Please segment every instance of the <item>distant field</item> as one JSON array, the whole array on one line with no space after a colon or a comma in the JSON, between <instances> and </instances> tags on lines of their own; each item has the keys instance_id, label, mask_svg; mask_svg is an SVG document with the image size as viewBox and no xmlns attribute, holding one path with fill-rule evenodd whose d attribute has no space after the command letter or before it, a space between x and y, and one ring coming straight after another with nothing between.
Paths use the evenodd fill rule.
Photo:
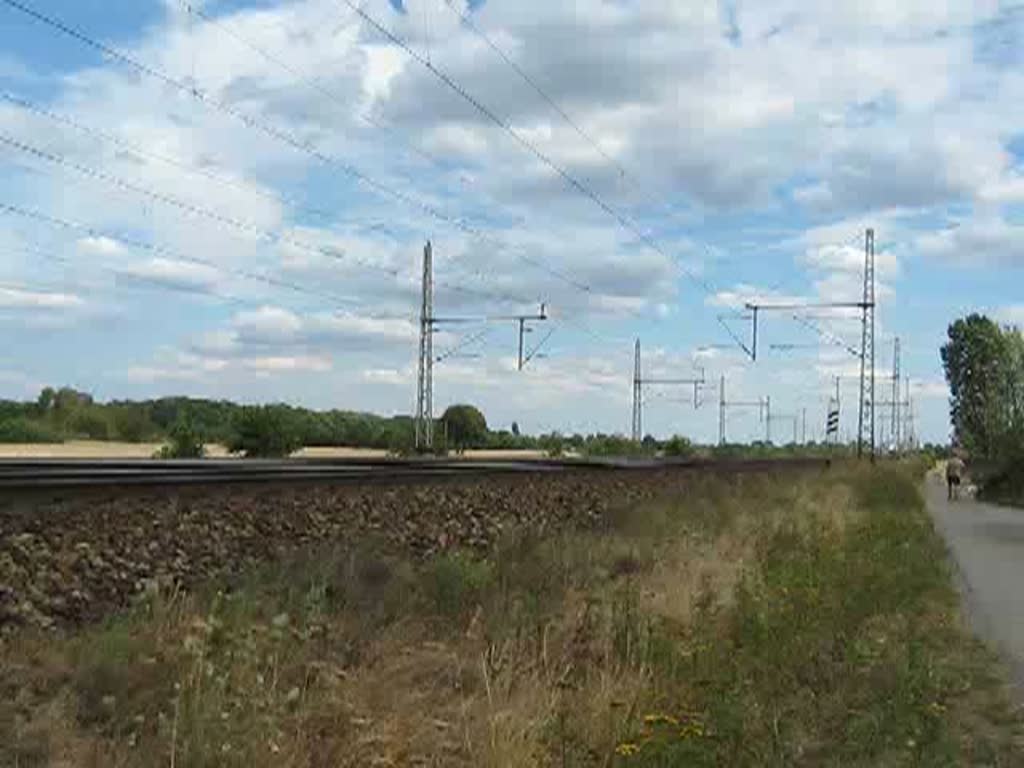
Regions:
<instances>
[{"instance_id":1,"label":"distant field","mask_svg":"<svg viewBox=\"0 0 1024 768\"><path fill-rule=\"evenodd\" d=\"M129 443L79 440L56 444L0 444L0 458L71 458L104 459L150 458L160 447L161 443ZM340 447L314 447L301 449L294 456L309 458L381 458L387 455L385 450ZM466 451L464 458L479 459L531 460L544 458L546 454L541 451L481 451ZM229 455L223 446L214 444L206 447L210 457L225 457Z\"/></svg>"},{"instance_id":2,"label":"distant field","mask_svg":"<svg viewBox=\"0 0 1024 768\"><path fill-rule=\"evenodd\" d=\"M161 447L161 443L133 443L79 440L53 444L0 444L0 458L71 458L104 459L150 458ZM227 456L227 451L220 445L210 445L207 449L210 456Z\"/></svg>"}]
</instances>

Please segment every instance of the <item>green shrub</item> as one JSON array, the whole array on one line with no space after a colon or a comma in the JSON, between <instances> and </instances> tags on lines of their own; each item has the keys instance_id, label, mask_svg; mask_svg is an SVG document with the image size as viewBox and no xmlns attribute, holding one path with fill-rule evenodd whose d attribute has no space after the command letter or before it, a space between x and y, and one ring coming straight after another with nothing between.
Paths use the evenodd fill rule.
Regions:
<instances>
[{"instance_id":1,"label":"green shrub","mask_svg":"<svg viewBox=\"0 0 1024 768\"><path fill-rule=\"evenodd\" d=\"M233 433L228 442L228 449L234 453L243 453L246 457L275 458L287 457L302 445L296 424L289 409L283 406L247 406L240 409L233 422Z\"/></svg>"},{"instance_id":2,"label":"green shrub","mask_svg":"<svg viewBox=\"0 0 1024 768\"><path fill-rule=\"evenodd\" d=\"M127 404L118 406L109 406L107 410L109 414L113 437L119 440L132 443L144 442L158 435L158 430L143 406Z\"/></svg>"},{"instance_id":3,"label":"green shrub","mask_svg":"<svg viewBox=\"0 0 1024 768\"><path fill-rule=\"evenodd\" d=\"M0 443L63 443L63 438L57 431L45 424L22 417L0 421Z\"/></svg>"},{"instance_id":4,"label":"green shrub","mask_svg":"<svg viewBox=\"0 0 1024 768\"><path fill-rule=\"evenodd\" d=\"M449 446L460 453L467 448L485 447L488 436L488 429L486 419L480 410L471 405L457 404L449 407L442 416L441 421Z\"/></svg>"},{"instance_id":5,"label":"green shrub","mask_svg":"<svg viewBox=\"0 0 1024 768\"><path fill-rule=\"evenodd\" d=\"M688 457L693 456L695 452L694 447L690 440L682 436L675 435L664 444L663 449L664 456L669 457Z\"/></svg>"},{"instance_id":6,"label":"green shrub","mask_svg":"<svg viewBox=\"0 0 1024 768\"><path fill-rule=\"evenodd\" d=\"M78 409L72 410L67 422L67 431L74 436L95 440L108 440L110 436L110 421L105 413L99 408L91 406L82 406Z\"/></svg>"},{"instance_id":7,"label":"green shrub","mask_svg":"<svg viewBox=\"0 0 1024 768\"><path fill-rule=\"evenodd\" d=\"M190 421L186 419L181 419L170 430L168 442L157 451L154 457L161 459L187 459L202 458L205 453L204 439L199 429Z\"/></svg>"},{"instance_id":8,"label":"green shrub","mask_svg":"<svg viewBox=\"0 0 1024 768\"><path fill-rule=\"evenodd\" d=\"M486 561L475 559L468 555L456 553L441 556L432 562L427 571L426 590L435 610L444 616L456 616L462 614L479 603L485 591L493 579L493 566Z\"/></svg>"}]
</instances>

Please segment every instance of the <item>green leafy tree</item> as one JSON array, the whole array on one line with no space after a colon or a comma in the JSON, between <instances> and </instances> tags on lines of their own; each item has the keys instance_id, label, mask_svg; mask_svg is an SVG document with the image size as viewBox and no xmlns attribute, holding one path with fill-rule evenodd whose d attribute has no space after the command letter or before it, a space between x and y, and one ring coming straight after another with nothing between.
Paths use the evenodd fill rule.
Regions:
<instances>
[{"instance_id":1,"label":"green leafy tree","mask_svg":"<svg viewBox=\"0 0 1024 768\"><path fill-rule=\"evenodd\" d=\"M47 386L40 393L37 399L37 406L40 412L44 414L49 412L54 405L56 396L55 390L51 387Z\"/></svg>"},{"instance_id":2,"label":"green leafy tree","mask_svg":"<svg viewBox=\"0 0 1024 768\"><path fill-rule=\"evenodd\" d=\"M448 446L460 452L471 447L483 446L486 442L488 435L488 428L486 420L482 412L472 405L458 404L449 407L442 416L442 422L446 428Z\"/></svg>"},{"instance_id":3,"label":"green leafy tree","mask_svg":"<svg viewBox=\"0 0 1024 768\"><path fill-rule=\"evenodd\" d=\"M61 443L63 439L59 432L50 427L47 423L23 417L17 417L0 421L0 443L16 444L39 443Z\"/></svg>"},{"instance_id":4,"label":"green leafy tree","mask_svg":"<svg viewBox=\"0 0 1024 768\"><path fill-rule=\"evenodd\" d=\"M228 442L228 449L234 453L239 452L248 457L273 458L281 458L289 455L301 446L301 440L295 420L287 407L278 405L245 406L238 411L233 424L233 431Z\"/></svg>"},{"instance_id":5,"label":"green leafy tree","mask_svg":"<svg viewBox=\"0 0 1024 768\"><path fill-rule=\"evenodd\" d=\"M1019 414L1015 412L1015 392L1019 387L1020 370L1014 370L1021 357L1012 336L1019 336L1016 331L1004 331L999 325L985 316L974 314L955 321L948 329L948 341L940 351L951 395L950 406L952 424L958 440L972 454L979 457L996 458L1003 442Z\"/></svg>"},{"instance_id":6,"label":"green leafy tree","mask_svg":"<svg viewBox=\"0 0 1024 768\"><path fill-rule=\"evenodd\" d=\"M168 459L193 459L202 458L205 454L205 446L203 436L199 428L187 417L183 417L171 427L168 437L168 442L155 454L155 458Z\"/></svg>"},{"instance_id":7,"label":"green leafy tree","mask_svg":"<svg viewBox=\"0 0 1024 768\"><path fill-rule=\"evenodd\" d=\"M90 404L66 405L66 418L65 422L68 433L74 436L95 440L110 440L110 421L104 409Z\"/></svg>"},{"instance_id":8,"label":"green leafy tree","mask_svg":"<svg viewBox=\"0 0 1024 768\"><path fill-rule=\"evenodd\" d=\"M694 455L695 451L693 444L689 439L679 435L676 435L666 441L663 447L663 452L666 457L689 457Z\"/></svg>"}]
</instances>

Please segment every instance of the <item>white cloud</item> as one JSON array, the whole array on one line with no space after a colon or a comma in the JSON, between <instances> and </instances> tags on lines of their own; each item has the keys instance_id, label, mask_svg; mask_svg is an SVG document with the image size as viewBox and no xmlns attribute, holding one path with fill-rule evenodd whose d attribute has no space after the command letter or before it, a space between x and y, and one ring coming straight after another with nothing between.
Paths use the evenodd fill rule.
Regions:
<instances>
[{"instance_id":1,"label":"white cloud","mask_svg":"<svg viewBox=\"0 0 1024 768\"><path fill-rule=\"evenodd\" d=\"M379 369L367 369L362 372L362 377L365 381L376 384L383 384L397 386L403 386L407 384L410 379L410 372L397 369L381 368Z\"/></svg>"},{"instance_id":2,"label":"white cloud","mask_svg":"<svg viewBox=\"0 0 1024 768\"><path fill-rule=\"evenodd\" d=\"M240 363L243 368L256 371L277 373L282 372L323 372L331 370L332 366L331 360L325 357L309 356L274 356L269 357L241 358Z\"/></svg>"},{"instance_id":3,"label":"white cloud","mask_svg":"<svg viewBox=\"0 0 1024 768\"><path fill-rule=\"evenodd\" d=\"M807 302L809 300L806 296L784 294L772 289L746 284L739 284L730 289L720 291L708 297L705 302L710 306L743 310L747 304L786 304Z\"/></svg>"},{"instance_id":4,"label":"white cloud","mask_svg":"<svg viewBox=\"0 0 1024 768\"><path fill-rule=\"evenodd\" d=\"M981 264L1019 264L1024 262L1024 226L1013 224L998 216L984 216L965 221L943 230L919 236L916 245L922 254L956 264L966 266Z\"/></svg>"},{"instance_id":5,"label":"white cloud","mask_svg":"<svg viewBox=\"0 0 1024 768\"><path fill-rule=\"evenodd\" d=\"M947 400L949 396L949 388L945 381L937 379L932 380L911 381L911 393L914 398L927 399Z\"/></svg>"},{"instance_id":6,"label":"white cloud","mask_svg":"<svg viewBox=\"0 0 1024 768\"><path fill-rule=\"evenodd\" d=\"M1016 304L1002 307L996 310L994 314L995 318L1002 323L1015 326L1020 328L1024 328L1024 304Z\"/></svg>"},{"instance_id":7,"label":"white cloud","mask_svg":"<svg viewBox=\"0 0 1024 768\"><path fill-rule=\"evenodd\" d=\"M212 267L195 263L158 258L154 258L142 263L131 263L119 269L119 274L129 278L138 278L145 281L179 288L200 290L213 288L219 281L223 280L223 274Z\"/></svg>"},{"instance_id":8,"label":"white cloud","mask_svg":"<svg viewBox=\"0 0 1024 768\"><path fill-rule=\"evenodd\" d=\"M1024 202L1024 177L1017 175L1009 175L1003 178L989 182L978 191L979 200L988 203L1006 204Z\"/></svg>"},{"instance_id":9,"label":"white cloud","mask_svg":"<svg viewBox=\"0 0 1024 768\"><path fill-rule=\"evenodd\" d=\"M91 236L80 239L77 244L80 252L87 255L112 256L124 254L125 248L117 241L111 238L103 236Z\"/></svg>"},{"instance_id":10,"label":"white cloud","mask_svg":"<svg viewBox=\"0 0 1024 768\"><path fill-rule=\"evenodd\" d=\"M0 286L0 309L50 310L76 309L85 306L85 301L77 295L61 292L39 291L10 287Z\"/></svg>"}]
</instances>

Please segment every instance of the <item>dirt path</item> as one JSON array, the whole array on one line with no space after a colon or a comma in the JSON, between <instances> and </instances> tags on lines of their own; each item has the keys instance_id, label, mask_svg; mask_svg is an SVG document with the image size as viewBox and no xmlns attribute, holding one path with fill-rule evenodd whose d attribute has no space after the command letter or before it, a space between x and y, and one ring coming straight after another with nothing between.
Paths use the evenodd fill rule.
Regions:
<instances>
[{"instance_id":1,"label":"dirt path","mask_svg":"<svg viewBox=\"0 0 1024 768\"><path fill-rule=\"evenodd\" d=\"M931 474L926 481L927 505L959 568L960 584L972 625L976 633L998 651L1009 665L1015 696L1024 701L1024 511L980 502L964 498L948 503L943 478Z\"/></svg>"}]
</instances>

